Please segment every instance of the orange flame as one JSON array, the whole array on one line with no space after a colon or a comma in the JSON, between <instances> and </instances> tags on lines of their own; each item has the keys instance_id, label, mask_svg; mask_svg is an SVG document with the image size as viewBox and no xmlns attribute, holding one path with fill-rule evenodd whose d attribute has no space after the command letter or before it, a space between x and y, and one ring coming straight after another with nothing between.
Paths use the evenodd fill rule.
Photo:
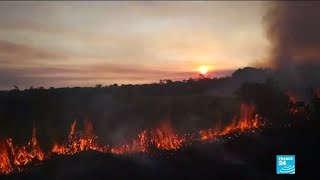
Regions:
<instances>
[{"instance_id":1,"label":"orange flame","mask_svg":"<svg viewBox=\"0 0 320 180\"><path fill-rule=\"evenodd\" d=\"M8 138L6 141L6 145L2 144L0 150L0 172L4 173L5 174L9 172L13 171L14 168L18 171L22 170L22 166L24 166L34 161L40 161L44 160L44 154L42 150L41 150L36 137L36 130L34 127L33 132L32 138L27 144L27 145L20 147L14 147L12 139ZM10 161L10 156L12 156L13 162ZM12 165L14 165L13 169Z\"/></svg>"},{"instance_id":2,"label":"orange flame","mask_svg":"<svg viewBox=\"0 0 320 180\"><path fill-rule=\"evenodd\" d=\"M92 125L90 121L85 121L84 125L85 127L85 132L76 132L76 121L74 121L71 126L71 127L67 142L63 144L58 144L56 143L53 145L52 152L58 154L72 155L73 154L87 150L92 150L104 152L105 147L100 147L96 144L95 140L97 139L97 136L93 135L92 131L93 131Z\"/></svg>"},{"instance_id":3,"label":"orange flame","mask_svg":"<svg viewBox=\"0 0 320 180\"><path fill-rule=\"evenodd\" d=\"M84 132L76 130L76 120L71 125L71 126L67 141L61 144L55 143L54 144L50 152L44 154L39 145L36 136L36 130L34 127L32 138L25 146L19 147L14 147L12 139L8 138L5 143L0 143L0 174L7 174L15 170L19 171L23 170L26 165L32 162L41 161L49 157L53 154L62 155L72 155L84 151L91 150L116 154L124 154L136 152L142 152L144 153L150 151L151 146L152 147L163 150L177 150L186 145L191 145L193 141L216 140L217 137L227 135L234 132L242 132L265 125L260 122L260 117L256 114L254 114L255 107L253 105L241 104L240 109L240 119L233 118L232 123L222 128L218 125L215 129L201 130L198 134L194 134L181 136L175 133L169 120L163 121L156 127L141 131L135 139L128 143L112 146L99 146L96 142L97 136L94 135L92 123L89 121L84 121Z\"/></svg>"},{"instance_id":4,"label":"orange flame","mask_svg":"<svg viewBox=\"0 0 320 180\"><path fill-rule=\"evenodd\" d=\"M5 143L4 142L0 142L0 174L9 174L13 169L10 161L7 147Z\"/></svg>"},{"instance_id":5,"label":"orange flame","mask_svg":"<svg viewBox=\"0 0 320 180\"><path fill-rule=\"evenodd\" d=\"M289 91L286 92L286 93L289 97L291 103L290 103L288 111L290 112L288 113L294 114L299 113L303 111L302 109L298 107L298 101L297 97L293 92Z\"/></svg>"},{"instance_id":6,"label":"orange flame","mask_svg":"<svg viewBox=\"0 0 320 180\"><path fill-rule=\"evenodd\" d=\"M238 121L237 118L233 118L232 123L228 125L223 129L221 131L217 129L214 130L210 129L206 130L202 130L199 132L201 141L202 140L213 140L220 136L226 135L230 133L240 131L238 132L243 132L250 129L258 128L258 127L263 125L259 120L260 118L258 114L254 114L255 107L252 105L250 105L242 103L240 107L240 117Z\"/></svg>"},{"instance_id":7,"label":"orange flame","mask_svg":"<svg viewBox=\"0 0 320 180\"><path fill-rule=\"evenodd\" d=\"M170 123L170 121L163 121L158 128L155 128L155 129L151 131L151 143L155 145L157 148L167 150L175 150L179 149L182 145L184 141L184 139L175 134Z\"/></svg>"},{"instance_id":8,"label":"orange flame","mask_svg":"<svg viewBox=\"0 0 320 180\"><path fill-rule=\"evenodd\" d=\"M33 160L35 159L40 160L40 161L44 159L44 154L40 148L37 142L36 135L36 130L34 127L33 131L33 135L31 141L25 146L20 147L22 148L13 148L12 143L13 142L9 142L11 150L12 150L14 157L14 164L19 166L20 165L25 165L29 163Z\"/></svg>"},{"instance_id":9,"label":"orange flame","mask_svg":"<svg viewBox=\"0 0 320 180\"><path fill-rule=\"evenodd\" d=\"M137 152L147 152L150 146L152 145L157 148L159 149L166 150L177 150L183 145L184 139L175 134L169 121L163 121L160 125L159 127L152 129L142 131L138 136L138 138L133 140L131 144L125 144L118 146L112 147L110 150L111 153L119 154Z\"/></svg>"},{"instance_id":10,"label":"orange flame","mask_svg":"<svg viewBox=\"0 0 320 180\"><path fill-rule=\"evenodd\" d=\"M141 132L136 139L133 140L131 144L124 144L119 146L115 146L111 148L110 147L110 152L116 154L120 154L136 152L147 152L148 150L149 144L149 140L148 135L146 130L145 130Z\"/></svg>"}]
</instances>

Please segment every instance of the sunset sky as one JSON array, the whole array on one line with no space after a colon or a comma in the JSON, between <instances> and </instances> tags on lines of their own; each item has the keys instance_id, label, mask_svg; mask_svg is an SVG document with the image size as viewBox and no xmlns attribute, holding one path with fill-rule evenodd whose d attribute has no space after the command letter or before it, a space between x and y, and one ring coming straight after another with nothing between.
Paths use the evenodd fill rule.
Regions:
<instances>
[{"instance_id":1,"label":"sunset sky","mask_svg":"<svg viewBox=\"0 0 320 180\"><path fill-rule=\"evenodd\" d=\"M91 2L78 1L40 2L16 2L0 2L0 89L12 89L14 84L23 89L32 86L54 87L93 86L99 83L105 85L116 83L121 84L130 84L159 82L160 79L168 79L179 80L197 77L199 67L204 65L209 67L209 77L218 77L229 75L235 69L262 63L267 59L269 44L266 38L262 21L266 10L266 2L233 2L219 1L192 2L188 1L182 2L140 2L136 1L128 2L103 1Z\"/></svg>"}]
</instances>

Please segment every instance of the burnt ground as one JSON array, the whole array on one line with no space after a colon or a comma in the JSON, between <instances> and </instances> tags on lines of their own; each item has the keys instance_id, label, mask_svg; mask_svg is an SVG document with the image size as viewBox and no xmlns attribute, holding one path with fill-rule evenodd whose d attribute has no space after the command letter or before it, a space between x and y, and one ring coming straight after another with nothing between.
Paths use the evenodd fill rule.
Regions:
<instances>
[{"instance_id":1,"label":"burnt ground","mask_svg":"<svg viewBox=\"0 0 320 180\"><path fill-rule=\"evenodd\" d=\"M79 179L88 179L92 180L99 179L177 179L266 179L299 179L303 176L309 176L309 180L315 172L311 170L314 163L312 158L316 156L317 149L316 144L316 128L306 127L276 128L267 128L254 134L244 134L235 138L230 138L226 137L226 140L217 142L199 142L188 147L183 148L178 151L163 151L155 150L147 154L116 155L112 154L106 154L92 151L84 152L71 156L55 156L35 166L30 166L30 168L23 172L0 177L2 179L10 179L14 180L23 179L44 179L48 180ZM276 155L289 154L296 155L296 175L276 175Z\"/></svg>"}]
</instances>

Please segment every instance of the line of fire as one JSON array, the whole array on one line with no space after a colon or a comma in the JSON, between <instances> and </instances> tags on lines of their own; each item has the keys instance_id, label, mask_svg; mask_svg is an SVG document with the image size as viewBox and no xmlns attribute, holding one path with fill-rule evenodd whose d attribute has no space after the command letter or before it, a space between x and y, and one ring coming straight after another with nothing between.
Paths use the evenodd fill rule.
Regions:
<instances>
[{"instance_id":1,"label":"line of fire","mask_svg":"<svg viewBox=\"0 0 320 180\"><path fill-rule=\"evenodd\" d=\"M202 129L194 134L177 134L171 124L169 119L162 120L160 124L156 127L144 130L136 136L133 140L128 143L110 146L111 145L101 145L97 143L98 136L94 133L94 129L91 122L88 120L84 121L84 130L78 130L76 120L71 124L70 131L64 142L53 142L53 146L49 152L44 152L41 148L41 143L37 140L36 127L34 127L30 141L22 146L16 146L12 138L1 139L0 158L0 174L6 174L23 171L27 166L34 165L39 165L43 161L47 160L56 155L73 155L85 151L96 151L104 153L120 154L141 153L148 153L154 148L162 150L178 150L183 147L192 145L192 143L199 141L204 142L221 141L225 139L238 137L237 136L242 133L254 133L257 131L262 131L263 129L272 127L272 123L255 112L255 105L243 103L240 106L240 116L232 119L230 124L223 127L219 125L208 129ZM290 99L290 105L288 105L288 110L292 115L305 114L305 109L306 107L303 102L299 102L291 92L287 92L288 96ZM285 126L290 127L290 124L285 124Z\"/></svg>"}]
</instances>

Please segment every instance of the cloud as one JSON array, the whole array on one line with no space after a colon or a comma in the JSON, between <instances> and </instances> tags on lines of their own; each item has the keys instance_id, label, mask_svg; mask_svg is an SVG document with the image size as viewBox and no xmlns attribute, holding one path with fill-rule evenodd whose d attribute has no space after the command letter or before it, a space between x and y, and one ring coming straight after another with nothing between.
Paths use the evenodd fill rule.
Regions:
<instances>
[{"instance_id":1,"label":"cloud","mask_svg":"<svg viewBox=\"0 0 320 180\"><path fill-rule=\"evenodd\" d=\"M19 62L20 63L26 61L30 61L54 59L64 58L65 56L59 53L51 51L46 49L35 47L29 45L13 43L8 41L0 40L0 63L4 63L5 62L10 64L15 62Z\"/></svg>"}]
</instances>

